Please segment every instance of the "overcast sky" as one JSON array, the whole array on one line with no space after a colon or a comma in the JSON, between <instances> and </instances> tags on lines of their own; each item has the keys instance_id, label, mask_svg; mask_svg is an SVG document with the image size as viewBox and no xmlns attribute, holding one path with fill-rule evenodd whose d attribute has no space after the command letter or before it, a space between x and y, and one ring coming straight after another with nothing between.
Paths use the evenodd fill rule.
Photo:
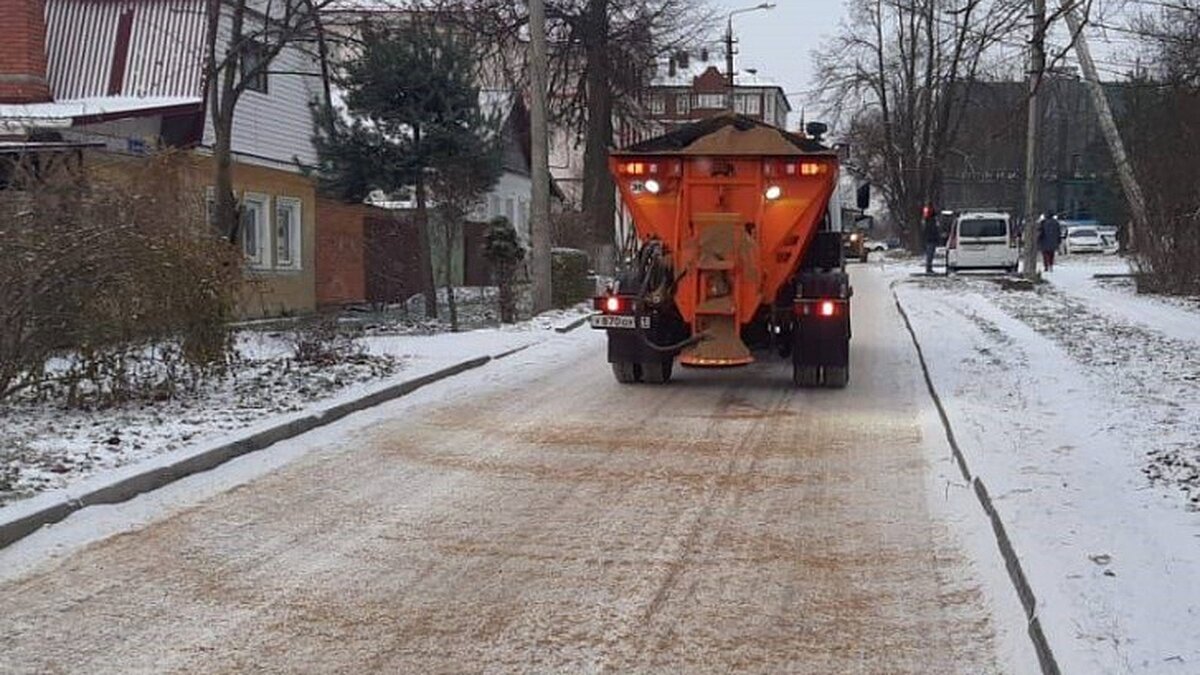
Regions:
<instances>
[{"instance_id":1,"label":"overcast sky","mask_svg":"<svg viewBox=\"0 0 1200 675\"><path fill-rule=\"evenodd\" d=\"M843 0L774 0L776 7L772 10L743 13L733 17L734 34L740 41L737 69L756 68L760 75L780 83L788 93L803 92L811 87L812 60L811 53L825 37L833 34L845 13ZM710 0L710 4L722 12L722 33L728 11L757 5L763 0ZM798 110L805 105L805 95L788 96L793 108Z\"/></svg>"},{"instance_id":2,"label":"overcast sky","mask_svg":"<svg viewBox=\"0 0 1200 675\"><path fill-rule=\"evenodd\" d=\"M740 41L737 69L756 68L761 76L781 84L789 95L789 102L797 113L804 107L813 108L812 97L803 93L812 87L812 51L820 46L824 39L834 34L846 13L844 0L774 0L774 9L742 13L733 17L734 34ZM1132 67L1136 53L1136 40L1094 26L1087 32L1103 79L1119 79ZM726 16L729 11L757 5L764 0L708 0L709 4L720 12L721 29L716 37L723 37ZM1098 22L1123 23L1121 12L1096 17ZM1060 26L1050 40L1062 38ZM1109 1L1098 6L1113 7L1115 2ZM718 59L724 52L718 48Z\"/></svg>"}]
</instances>

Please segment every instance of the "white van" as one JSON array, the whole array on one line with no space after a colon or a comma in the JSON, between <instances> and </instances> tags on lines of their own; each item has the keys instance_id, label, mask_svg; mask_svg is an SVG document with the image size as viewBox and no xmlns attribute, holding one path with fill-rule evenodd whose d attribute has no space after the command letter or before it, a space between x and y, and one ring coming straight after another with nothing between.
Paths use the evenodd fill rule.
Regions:
<instances>
[{"instance_id":1,"label":"white van","mask_svg":"<svg viewBox=\"0 0 1200 675\"><path fill-rule=\"evenodd\" d=\"M951 273L961 269L1002 269L1014 273L1017 269L1019 254L1017 240L1009 214L997 212L963 212L956 218L947 239L947 271Z\"/></svg>"}]
</instances>

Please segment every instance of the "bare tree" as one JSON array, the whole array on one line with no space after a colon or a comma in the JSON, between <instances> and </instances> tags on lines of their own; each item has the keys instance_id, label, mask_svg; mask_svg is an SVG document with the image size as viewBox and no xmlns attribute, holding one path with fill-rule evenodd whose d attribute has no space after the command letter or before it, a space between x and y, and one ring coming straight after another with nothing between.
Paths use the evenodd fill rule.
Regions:
<instances>
[{"instance_id":1,"label":"bare tree","mask_svg":"<svg viewBox=\"0 0 1200 675\"><path fill-rule=\"evenodd\" d=\"M316 45L315 58L322 68L299 74L320 76L325 72L323 59L327 48L320 14L332 0L264 0L253 3L247 0L209 0L207 7L208 19L203 77L207 83L209 112L214 134L213 153L215 165L214 212L217 226L232 242L238 237L240 222L238 203L233 191L232 172L233 157L232 138L237 106L244 92L261 84L272 70L272 63L287 49L299 49L310 53Z\"/></svg>"},{"instance_id":2,"label":"bare tree","mask_svg":"<svg viewBox=\"0 0 1200 675\"><path fill-rule=\"evenodd\" d=\"M711 28L713 14L698 0L545 0L546 25L549 38L549 115L554 122L584 138L583 210L586 215L593 262L602 268L611 266L614 247L615 191L607 166L608 153L613 145L615 124L641 125L643 116L639 98L657 58L695 42ZM526 5L506 0L441 0L440 5L448 20L460 21L493 48L485 57L494 61L506 86L525 89L527 68L522 44L527 37L528 13Z\"/></svg>"},{"instance_id":3,"label":"bare tree","mask_svg":"<svg viewBox=\"0 0 1200 675\"><path fill-rule=\"evenodd\" d=\"M994 78L1009 68L998 59L1024 47L1029 29L1029 0L848 0L850 16L837 35L814 54L817 67L817 85L825 112L848 127L846 133L871 181L879 186L902 234L915 238L922 204L940 202L946 159L957 138L978 83ZM1058 66L1069 46L1048 49L1046 69ZM1046 16L1043 32L1062 17L1061 8ZM1069 4L1084 15L1090 10L1091 0Z\"/></svg>"},{"instance_id":4,"label":"bare tree","mask_svg":"<svg viewBox=\"0 0 1200 675\"><path fill-rule=\"evenodd\" d=\"M1125 115L1121 125L1131 159L1144 191L1147 212L1146 225L1134 231L1133 258L1139 270L1139 290L1164 293L1200 294L1200 210L1200 173L1196 159L1200 154L1200 0L1172 0L1147 4L1126 29L1143 39L1142 70L1133 73L1123 89Z\"/></svg>"}]
</instances>

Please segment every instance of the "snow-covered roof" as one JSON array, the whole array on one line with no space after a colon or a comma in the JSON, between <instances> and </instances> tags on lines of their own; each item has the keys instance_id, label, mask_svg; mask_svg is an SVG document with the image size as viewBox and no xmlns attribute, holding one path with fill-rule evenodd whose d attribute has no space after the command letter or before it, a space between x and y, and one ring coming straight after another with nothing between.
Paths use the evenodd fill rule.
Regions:
<instances>
[{"instance_id":1,"label":"snow-covered roof","mask_svg":"<svg viewBox=\"0 0 1200 675\"><path fill-rule=\"evenodd\" d=\"M694 79L702 74L710 67L714 67L723 74L726 70L723 54L716 52L710 52L707 61L695 54L689 54L687 68L681 68L676 59L675 74L671 75L671 62L674 57L663 57L658 60L655 76L651 80L651 86L668 86L691 87ZM734 78L735 86L760 87L782 87L778 83L753 71L755 68L742 68L735 71Z\"/></svg>"},{"instance_id":2,"label":"snow-covered roof","mask_svg":"<svg viewBox=\"0 0 1200 675\"><path fill-rule=\"evenodd\" d=\"M82 120L95 117L128 116L151 113L164 109L200 104L202 99L195 97L95 97L31 104L0 104L0 133L21 133L33 129L66 128Z\"/></svg>"}]
</instances>

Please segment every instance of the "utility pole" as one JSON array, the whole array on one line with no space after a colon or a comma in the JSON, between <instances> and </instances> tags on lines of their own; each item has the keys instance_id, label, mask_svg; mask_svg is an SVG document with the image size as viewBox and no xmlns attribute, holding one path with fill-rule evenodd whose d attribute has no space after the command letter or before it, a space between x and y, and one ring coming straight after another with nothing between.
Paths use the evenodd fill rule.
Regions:
<instances>
[{"instance_id":1,"label":"utility pole","mask_svg":"<svg viewBox=\"0 0 1200 675\"><path fill-rule=\"evenodd\" d=\"M728 13L725 37L726 65L726 82L727 86L726 103L726 110L731 113L735 111L735 84L734 57L735 53L734 48L736 41L733 34L732 17L738 14L763 10L772 10L776 5L772 2L763 2L757 5L734 10Z\"/></svg>"},{"instance_id":2,"label":"utility pole","mask_svg":"<svg viewBox=\"0 0 1200 675\"><path fill-rule=\"evenodd\" d=\"M1073 8L1069 6L1070 0L1061 0L1068 28L1075 37L1075 48L1088 89L1098 116L1099 124L1108 146L1126 198L1130 207L1132 222L1127 233L1127 244L1133 245L1135 230L1145 231L1148 221L1146 202L1121 138L1111 109L1098 75L1082 25Z\"/></svg>"},{"instance_id":3,"label":"utility pole","mask_svg":"<svg viewBox=\"0 0 1200 675\"><path fill-rule=\"evenodd\" d=\"M726 84L727 88L726 101L726 107L727 111L732 113L734 110L734 89L735 85L734 68L734 46L735 42L732 29L732 20L733 12L727 18L727 29L725 35L726 69Z\"/></svg>"},{"instance_id":4,"label":"utility pole","mask_svg":"<svg viewBox=\"0 0 1200 675\"><path fill-rule=\"evenodd\" d=\"M533 280L533 312L539 313L550 309L552 304L550 226L550 179L548 154L547 85L548 58L547 53L544 0L529 0L530 55L530 110L531 138L530 142L531 160L531 268Z\"/></svg>"},{"instance_id":5,"label":"utility pole","mask_svg":"<svg viewBox=\"0 0 1200 675\"><path fill-rule=\"evenodd\" d=\"M1033 0L1033 10L1030 16L1033 24L1029 78L1028 115L1025 164L1023 249L1024 277L1035 281L1040 278L1037 267L1038 248L1036 239L1038 234L1038 190L1039 184L1038 155L1041 115L1038 98L1045 69L1046 0Z\"/></svg>"}]
</instances>

